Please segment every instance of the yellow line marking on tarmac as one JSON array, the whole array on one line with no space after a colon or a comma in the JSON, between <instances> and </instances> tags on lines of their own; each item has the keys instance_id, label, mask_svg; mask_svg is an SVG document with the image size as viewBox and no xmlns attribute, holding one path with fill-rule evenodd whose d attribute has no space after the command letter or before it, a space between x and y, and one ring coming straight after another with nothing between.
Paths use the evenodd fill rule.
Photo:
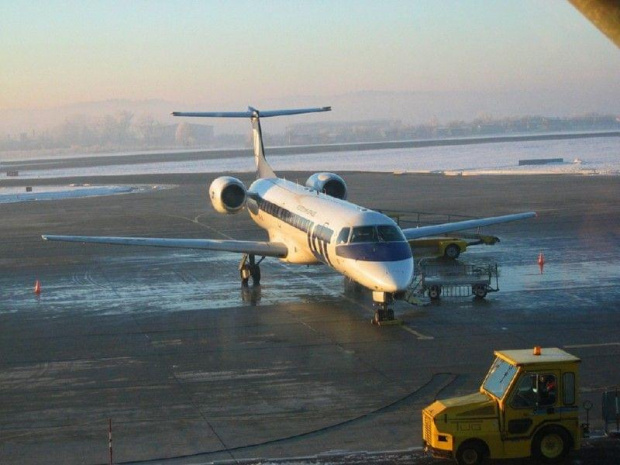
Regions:
<instances>
[{"instance_id":1,"label":"yellow line marking on tarmac","mask_svg":"<svg viewBox=\"0 0 620 465\"><path fill-rule=\"evenodd\" d=\"M418 340L432 340L435 338L432 336L428 336L421 333L407 326L403 325L402 327L405 331L409 332L417 337Z\"/></svg>"},{"instance_id":2,"label":"yellow line marking on tarmac","mask_svg":"<svg viewBox=\"0 0 620 465\"><path fill-rule=\"evenodd\" d=\"M569 345L565 345L564 347L569 349L580 348L588 348L601 347L616 346L620 346L620 342L612 342L608 343L587 344Z\"/></svg>"}]
</instances>

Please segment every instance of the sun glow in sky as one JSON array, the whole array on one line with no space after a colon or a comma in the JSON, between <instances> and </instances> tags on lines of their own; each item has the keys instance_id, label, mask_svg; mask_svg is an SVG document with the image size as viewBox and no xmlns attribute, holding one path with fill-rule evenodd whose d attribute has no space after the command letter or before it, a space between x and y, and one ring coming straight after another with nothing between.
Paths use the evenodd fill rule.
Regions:
<instances>
[{"instance_id":1,"label":"sun glow in sky","mask_svg":"<svg viewBox=\"0 0 620 465\"><path fill-rule=\"evenodd\" d=\"M620 50L567 2L530 0L514 1L452 0L384 1L345 0L333 1L254 1L104 0L26 1L12 0L0 4L0 109L39 108L110 99L160 99L178 102L209 102L210 108L231 103L238 105L291 96L329 96L366 91L395 92L539 92L541 96L562 92L598 91L607 93L603 99L620 101Z\"/></svg>"}]
</instances>

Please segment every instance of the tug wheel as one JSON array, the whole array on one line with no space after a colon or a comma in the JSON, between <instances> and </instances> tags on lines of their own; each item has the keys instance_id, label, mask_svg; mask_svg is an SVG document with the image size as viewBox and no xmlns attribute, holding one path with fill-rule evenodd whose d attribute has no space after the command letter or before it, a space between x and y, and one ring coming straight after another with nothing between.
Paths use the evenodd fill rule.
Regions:
<instances>
[{"instance_id":1,"label":"tug wheel","mask_svg":"<svg viewBox=\"0 0 620 465\"><path fill-rule=\"evenodd\" d=\"M532 455L539 461L546 464L549 464L561 462L568 454L570 449L570 438L567 432L563 428L556 426L550 426L537 433L532 444Z\"/></svg>"},{"instance_id":2,"label":"tug wheel","mask_svg":"<svg viewBox=\"0 0 620 465\"><path fill-rule=\"evenodd\" d=\"M457 244L451 243L453 244L450 244L445 248L444 255L447 258L453 259L457 259L459 256L461 252L459 247Z\"/></svg>"},{"instance_id":3,"label":"tug wheel","mask_svg":"<svg viewBox=\"0 0 620 465\"><path fill-rule=\"evenodd\" d=\"M456 456L456 460L459 465L478 465L482 463L485 457L486 451L485 444L477 440L471 440L462 444L457 451Z\"/></svg>"}]
</instances>

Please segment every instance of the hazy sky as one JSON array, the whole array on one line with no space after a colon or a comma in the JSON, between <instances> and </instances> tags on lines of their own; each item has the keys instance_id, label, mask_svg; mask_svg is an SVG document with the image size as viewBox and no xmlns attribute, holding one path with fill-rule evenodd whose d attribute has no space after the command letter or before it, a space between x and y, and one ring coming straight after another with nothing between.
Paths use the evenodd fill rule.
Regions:
<instances>
[{"instance_id":1,"label":"hazy sky","mask_svg":"<svg viewBox=\"0 0 620 465\"><path fill-rule=\"evenodd\" d=\"M329 104L329 96L365 91L410 92L447 91L529 93L551 96L559 90L567 94L597 89L607 93L602 100L620 102L620 50L564 0L489 1L485 0L369 1L359 0L317 1L187 1L177 0L25 1L13 0L0 2L0 109L38 108L109 99L162 99L177 102L209 103L209 110L221 105L242 109L248 104L295 96L325 96L317 105Z\"/></svg>"}]
</instances>

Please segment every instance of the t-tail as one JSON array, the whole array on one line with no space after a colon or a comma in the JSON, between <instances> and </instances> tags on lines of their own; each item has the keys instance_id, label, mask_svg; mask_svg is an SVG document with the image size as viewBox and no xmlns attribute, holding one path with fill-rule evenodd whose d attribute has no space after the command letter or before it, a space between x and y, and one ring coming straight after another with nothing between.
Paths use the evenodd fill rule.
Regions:
<instances>
[{"instance_id":1,"label":"t-tail","mask_svg":"<svg viewBox=\"0 0 620 465\"><path fill-rule=\"evenodd\" d=\"M319 112L331 111L331 107L326 107L299 109L260 111L252 107L248 107L248 111L244 112L173 112L172 116L197 117L228 118L250 118L253 130L253 138L254 154L257 172L257 178L272 178L276 176L270 165L266 161L260 121L261 118Z\"/></svg>"}]
</instances>

